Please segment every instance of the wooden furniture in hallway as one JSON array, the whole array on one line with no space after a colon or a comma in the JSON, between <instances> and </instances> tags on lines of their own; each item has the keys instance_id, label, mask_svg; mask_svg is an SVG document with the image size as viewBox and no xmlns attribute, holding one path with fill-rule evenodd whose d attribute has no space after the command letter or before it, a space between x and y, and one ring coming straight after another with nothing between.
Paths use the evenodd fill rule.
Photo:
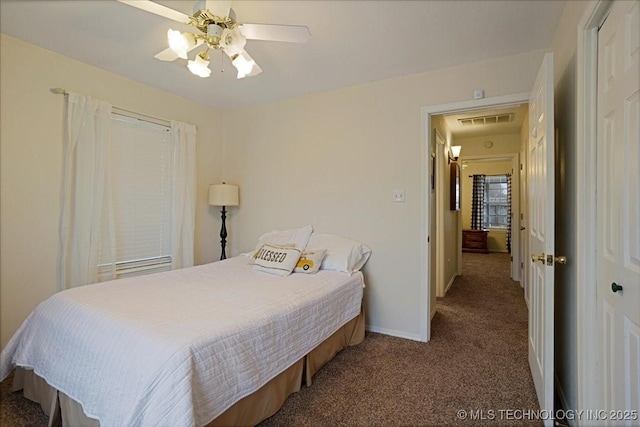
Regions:
<instances>
[{"instance_id":1,"label":"wooden furniture in hallway","mask_svg":"<svg viewBox=\"0 0 640 427\"><path fill-rule=\"evenodd\" d=\"M462 230L462 251L465 252L488 253L488 246L487 242L488 230Z\"/></svg>"}]
</instances>

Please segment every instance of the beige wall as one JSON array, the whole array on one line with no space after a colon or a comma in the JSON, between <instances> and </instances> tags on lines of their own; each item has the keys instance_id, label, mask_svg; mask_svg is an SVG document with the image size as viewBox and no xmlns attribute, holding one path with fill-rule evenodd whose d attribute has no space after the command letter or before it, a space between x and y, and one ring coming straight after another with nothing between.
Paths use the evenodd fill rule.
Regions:
<instances>
[{"instance_id":1,"label":"beige wall","mask_svg":"<svg viewBox=\"0 0 640 427\"><path fill-rule=\"evenodd\" d=\"M243 202L231 219L237 251L248 250L254 246L258 236L266 230L312 224L316 230L344 235L362 241L371 247L373 253L364 270L366 279L365 300L369 327L373 330L417 339L427 316L421 318L420 303L427 289L421 245L426 238L421 232L425 219L424 198L428 197L425 170L429 152L424 145L421 107L452 103L472 99L474 89L483 88L487 97L528 92L531 88L545 52L538 51L528 53L336 90L225 113L224 118L230 132L225 145L229 179L242 185ZM393 189L405 189L406 203L393 203L391 197Z\"/></svg>"},{"instance_id":2,"label":"beige wall","mask_svg":"<svg viewBox=\"0 0 640 427\"><path fill-rule=\"evenodd\" d=\"M64 97L49 92L49 88L60 87L109 101L116 106L158 117L188 122L197 125L197 199L195 245L195 258L197 263L209 262L219 256L219 245L217 235L219 228L219 214L207 205L208 184L222 180L221 123L217 112L184 99L70 59L2 34L0 38L0 89L1 93L0 116L0 169L1 173L0 202L0 339L2 348L17 328L36 305L55 292L56 286L62 159L61 140Z\"/></svg>"}]
</instances>

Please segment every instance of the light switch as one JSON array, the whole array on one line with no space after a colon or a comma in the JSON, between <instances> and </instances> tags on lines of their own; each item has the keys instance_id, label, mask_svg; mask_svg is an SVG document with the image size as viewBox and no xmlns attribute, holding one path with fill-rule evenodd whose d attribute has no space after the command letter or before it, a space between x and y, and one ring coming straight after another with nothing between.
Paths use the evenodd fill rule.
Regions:
<instances>
[{"instance_id":1,"label":"light switch","mask_svg":"<svg viewBox=\"0 0 640 427\"><path fill-rule=\"evenodd\" d=\"M395 202L405 202L405 191L403 190L394 190L393 193L392 200Z\"/></svg>"}]
</instances>

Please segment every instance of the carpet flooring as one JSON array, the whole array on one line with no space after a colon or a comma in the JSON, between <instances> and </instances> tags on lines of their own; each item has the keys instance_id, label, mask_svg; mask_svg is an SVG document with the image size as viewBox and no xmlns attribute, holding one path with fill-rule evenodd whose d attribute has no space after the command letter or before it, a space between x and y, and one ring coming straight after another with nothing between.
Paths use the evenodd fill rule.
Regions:
<instances>
[{"instance_id":1,"label":"carpet flooring","mask_svg":"<svg viewBox=\"0 0 640 427\"><path fill-rule=\"evenodd\" d=\"M279 412L261 423L259 427L294 426L419 426L465 425L502 426L541 426L542 421L529 419L539 408L527 360L527 311L521 286L509 279L509 257L505 254L481 254L463 253L463 274L457 278L445 297L437 300L438 311L432 322L432 337L429 344L368 332L365 341L360 345L346 349L316 374L313 385L291 396ZM10 378L0 383L0 426L46 426L46 420L38 405L27 400L19 393L11 393Z\"/></svg>"}]
</instances>

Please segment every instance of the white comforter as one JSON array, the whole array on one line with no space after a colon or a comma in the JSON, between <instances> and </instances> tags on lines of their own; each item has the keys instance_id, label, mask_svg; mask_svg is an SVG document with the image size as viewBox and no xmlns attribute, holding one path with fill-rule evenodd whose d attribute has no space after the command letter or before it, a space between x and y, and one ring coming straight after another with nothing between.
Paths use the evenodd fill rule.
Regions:
<instances>
[{"instance_id":1,"label":"white comforter","mask_svg":"<svg viewBox=\"0 0 640 427\"><path fill-rule=\"evenodd\" d=\"M19 329L1 354L0 376L5 379L14 365L31 368L51 385L81 403L87 415L99 419L102 426L184 426L203 425L214 419L235 402L253 392L298 360L360 312L363 282L361 273L352 275L322 270L316 274L295 274L283 278L252 270L249 258L237 257L228 260L186 269L86 286L58 293L39 305Z\"/></svg>"}]
</instances>

